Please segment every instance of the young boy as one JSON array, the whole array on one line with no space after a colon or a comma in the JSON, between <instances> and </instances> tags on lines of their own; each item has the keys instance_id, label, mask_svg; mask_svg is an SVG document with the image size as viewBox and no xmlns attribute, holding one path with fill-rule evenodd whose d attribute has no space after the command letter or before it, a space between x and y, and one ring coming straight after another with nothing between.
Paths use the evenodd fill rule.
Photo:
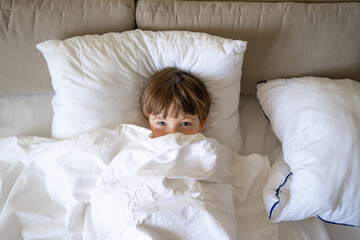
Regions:
<instances>
[{"instance_id":1,"label":"young boy","mask_svg":"<svg viewBox=\"0 0 360 240\"><path fill-rule=\"evenodd\" d=\"M200 80L188 73L179 70L175 68L166 68L157 72L146 82L140 99L141 109L144 116L148 121L153 138L159 137L168 134L178 132L188 135L201 132L207 120L211 103L209 95L204 85Z\"/></svg>"}]
</instances>

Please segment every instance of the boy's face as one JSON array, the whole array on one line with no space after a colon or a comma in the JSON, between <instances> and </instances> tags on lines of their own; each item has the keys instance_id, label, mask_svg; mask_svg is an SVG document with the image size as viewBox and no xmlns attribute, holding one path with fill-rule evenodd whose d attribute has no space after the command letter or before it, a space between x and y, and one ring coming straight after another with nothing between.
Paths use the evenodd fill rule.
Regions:
<instances>
[{"instance_id":1,"label":"boy's face","mask_svg":"<svg viewBox=\"0 0 360 240\"><path fill-rule=\"evenodd\" d=\"M177 118L168 116L165 118L163 118L162 114L156 116L151 114L149 117L149 127L153 134L152 137L154 138L166 135L167 134L179 132L188 135L199 133L203 128L205 124L207 119L200 121L199 117L195 115L182 114L178 114Z\"/></svg>"}]
</instances>

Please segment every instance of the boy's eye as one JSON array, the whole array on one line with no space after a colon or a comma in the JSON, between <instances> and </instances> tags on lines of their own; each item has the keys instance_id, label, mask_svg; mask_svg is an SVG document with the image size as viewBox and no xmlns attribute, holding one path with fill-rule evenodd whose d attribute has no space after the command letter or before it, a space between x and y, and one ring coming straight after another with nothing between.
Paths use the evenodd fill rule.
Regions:
<instances>
[{"instance_id":1,"label":"boy's eye","mask_svg":"<svg viewBox=\"0 0 360 240\"><path fill-rule=\"evenodd\" d=\"M192 124L189 122L184 122L183 121L182 126L190 126Z\"/></svg>"},{"instance_id":2,"label":"boy's eye","mask_svg":"<svg viewBox=\"0 0 360 240\"><path fill-rule=\"evenodd\" d=\"M165 125L165 122L161 121L160 120L157 124L162 126Z\"/></svg>"}]
</instances>

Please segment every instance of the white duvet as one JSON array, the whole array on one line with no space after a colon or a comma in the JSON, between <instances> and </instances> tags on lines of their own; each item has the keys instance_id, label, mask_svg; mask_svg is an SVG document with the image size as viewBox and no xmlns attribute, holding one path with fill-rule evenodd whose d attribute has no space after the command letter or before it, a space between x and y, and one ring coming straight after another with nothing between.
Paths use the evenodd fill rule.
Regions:
<instances>
[{"instance_id":1,"label":"white duvet","mask_svg":"<svg viewBox=\"0 0 360 240\"><path fill-rule=\"evenodd\" d=\"M268 158L256 154L241 156L212 139L206 138L201 134L187 136L177 133L154 139L150 138L151 131L134 125L119 125L110 129L104 129L65 140L55 140L33 137L14 137L0 139L0 195L0 239L166 239L277 239L277 226L270 223L263 205L262 193L269 167Z\"/></svg>"}]
</instances>

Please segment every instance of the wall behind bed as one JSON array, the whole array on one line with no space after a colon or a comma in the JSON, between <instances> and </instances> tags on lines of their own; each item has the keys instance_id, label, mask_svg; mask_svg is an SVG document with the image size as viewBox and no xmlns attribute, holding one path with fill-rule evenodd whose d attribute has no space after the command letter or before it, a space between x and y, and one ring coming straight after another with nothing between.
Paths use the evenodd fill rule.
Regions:
<instances>
[{"instance_id":1,"label":"wall behind bed","mask_svg":"<svg viewBox=\"0 0 360 240\"><path fill-rule=\"evenodd\" d=\"M333 78L348 78L360 81L360 3L319 3L313 4L289 2L277 3L241 2L185 1L167 0L138 0L136 10L137 27L146 30L184 30L205 32L224 37L248 41L248 46L244 59L242 81L242 95L255 95L255 84L259 81L283 77L318 76Z\"/></svg>"}]
</instances>

